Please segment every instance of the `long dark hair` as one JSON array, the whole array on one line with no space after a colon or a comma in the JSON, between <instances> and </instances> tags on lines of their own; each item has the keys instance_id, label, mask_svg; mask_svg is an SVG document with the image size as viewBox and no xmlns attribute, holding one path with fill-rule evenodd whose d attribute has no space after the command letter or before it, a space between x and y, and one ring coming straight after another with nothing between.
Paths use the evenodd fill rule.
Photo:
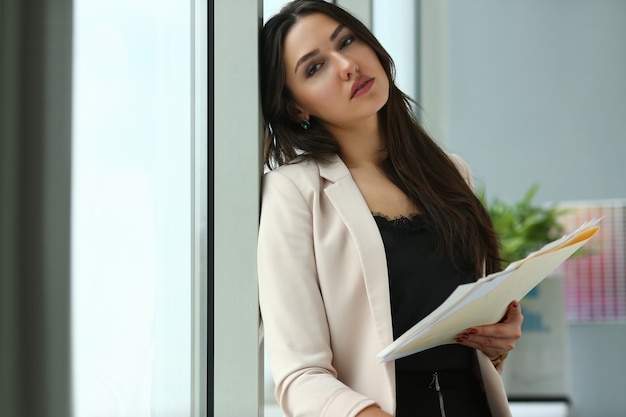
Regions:
<instances>
[{"instance_id":1,"label":"long dark hair","mask_svg":"<svg viewBox=\"0 0 626 417\"><path fill-rule=\"evenodd\" d=\"M367 27L344 9L323 0L296 0L289 3L264 25L260 39L260 69L262 108L265 121L264 148L264 164L271 169L303 157L323 160L339 152L339 146L335 138L319 123L312 116L310 129L305 130L290 118L286 106L294 99L287 86L283 57L284 39L290 29L301 17L314 13L323 13L349 28L359 38L374 50L388 77L390 86L389 98L379 114L388 154L383 164L388 177L413 200L431 219L438 234L440 250L459 255L462 263L456 266L462 271L474 271L477 277L483 272L490 273L500 269L498 242L491 220L485 209L447 154L434 142L420 125L411 107L412 100L397 88L394 81L395 67L391 57Z\"/></svg>"}]
</instances>

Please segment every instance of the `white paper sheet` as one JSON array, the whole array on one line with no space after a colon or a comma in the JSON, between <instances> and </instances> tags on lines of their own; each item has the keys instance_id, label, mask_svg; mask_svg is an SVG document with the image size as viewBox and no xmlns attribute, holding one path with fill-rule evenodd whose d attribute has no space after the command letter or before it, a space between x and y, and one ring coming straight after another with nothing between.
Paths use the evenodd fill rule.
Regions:
<instances>
[{"instance_id":1,"label":"white paper sheet","mask_svg":"<svg viewBox=\"0 0 626 417\"><path fill-rule=\"evenodd\" d=\"M505 314L511 301L521 299L591 238L599 228L598 224L601 219L594 219L582 225L575 231L547 244L539 250L511 264L504 270L484 277L473 283L461 285L434 311L402 335L376 356L382 362L398 359L439 345L454 343L457 335L471 327L498 322Z\"/></svg>"}]
</instances>

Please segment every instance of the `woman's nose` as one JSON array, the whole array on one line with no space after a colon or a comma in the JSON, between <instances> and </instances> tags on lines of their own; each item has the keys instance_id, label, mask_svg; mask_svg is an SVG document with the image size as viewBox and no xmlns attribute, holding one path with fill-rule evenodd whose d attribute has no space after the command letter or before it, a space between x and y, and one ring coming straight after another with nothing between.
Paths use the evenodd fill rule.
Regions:
<instances>
[{"instance_id":1,"label":"woman's nose","mask_svg":"<svg viewBox=\"0 0 626 417\"><path fill-rule=\"evenodd\" d=\"M340 77L345 80L348 80L354 77L359 70L358 64L354 59L339 52L338 51L335 55L336 62Z\"/></svg>"}]
</instances>

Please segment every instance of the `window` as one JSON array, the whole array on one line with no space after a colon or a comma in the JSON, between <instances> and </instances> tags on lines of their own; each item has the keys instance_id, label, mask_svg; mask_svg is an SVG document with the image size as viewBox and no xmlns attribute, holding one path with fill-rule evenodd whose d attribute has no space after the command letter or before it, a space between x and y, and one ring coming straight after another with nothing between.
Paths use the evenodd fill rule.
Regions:
<instances>
[{"instance_id":1,"label":"window","mask_svg":"<svg viewBox=\"0 0 626 417\"><path fill-rule=\"evenodd\" d=\"M204 349L200 323L207 312L202 299L202 245L207 236L201 182L206 183L206 153L201 150L206 144L206 126L195 115L199 105L206 102L206 85L193 88L206 70L206 53L196 52L202 39L206 39L206 23L199 18L207 9L197 10L193 1L159 0L74 0L74 47L72 249L72 341L74 413L76 417L107 416L189 417L198 411L199 398L193 396L202 380L196 372L207 364L197 363L204 356L197 351Z\"/></svg>"}]
</instances>

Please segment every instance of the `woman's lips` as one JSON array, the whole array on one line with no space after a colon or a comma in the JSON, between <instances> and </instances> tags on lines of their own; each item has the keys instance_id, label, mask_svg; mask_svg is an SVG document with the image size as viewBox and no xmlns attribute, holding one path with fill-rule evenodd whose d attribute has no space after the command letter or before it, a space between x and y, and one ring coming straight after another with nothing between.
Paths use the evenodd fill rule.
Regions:
<instances>
[{"instance_id":1,"label":"woman's lips","mask_svg":"<svg viewBox=\"0 0 626 417\"><path fill-rule=\"evenodd\" d=\"M368 92L371 88L374 82L374 78L365 76L361 76L354 82L351 90L351 94L350 99L358 97Z\"/></svg>"}]
</instances>

